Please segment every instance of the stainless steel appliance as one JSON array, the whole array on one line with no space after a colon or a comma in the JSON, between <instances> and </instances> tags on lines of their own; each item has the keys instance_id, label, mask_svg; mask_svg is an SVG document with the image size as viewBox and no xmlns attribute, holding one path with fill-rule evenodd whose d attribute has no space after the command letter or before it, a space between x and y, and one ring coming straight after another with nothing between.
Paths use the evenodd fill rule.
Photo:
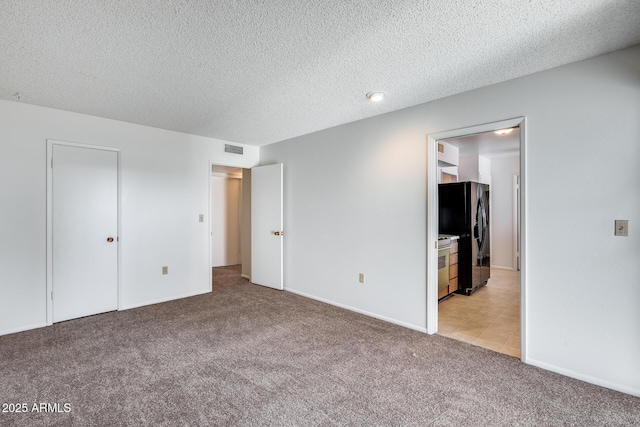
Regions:
<instances>
[{"instance_id":1,"label":"stainless steel appliance","mask_svg":"<svg viewBox=\"0 0 640 427\"><path fill-rule=\"evenodd\" d=\"M439 184L439 233L459 235L458 258L458 293L469 295L480 287L486 284L490 276L490 241L489 218L489 185L468 181L467 182Z\"/></svg>"}]
</instances>

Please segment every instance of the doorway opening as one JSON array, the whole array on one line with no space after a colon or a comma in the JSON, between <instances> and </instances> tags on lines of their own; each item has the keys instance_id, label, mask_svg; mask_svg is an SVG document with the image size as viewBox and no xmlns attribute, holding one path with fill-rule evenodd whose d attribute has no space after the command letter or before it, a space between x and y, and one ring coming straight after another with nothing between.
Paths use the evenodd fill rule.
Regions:
<instances>
[{"instance_id":1,"label":"doorway opening","mask_svg":"<svg viewBox=\"0 0 640 427\"><path fill-rule=\"evenodd\" d=\"M232 223L240 225L240 254L241 276L254 284L284 290L283 243L283 163L259 166L248 169L238 166L209 162L209 204L210 232L209 236L210 262L214 259L214 243L225 248L230 247L226 241L220 242L220 234L234 234L225 232L214 236L212 203L226 203L225 197L213 197L213 188L219 184L212 184L214 176L222 174L225 178L238 178L241 174L240 197L239 220ZM210 268L210 289L213 290L213 268ZM227 212L225 207L222 211Z\"/></svg>"},{"instance_id":2,"label":"doorway opening","mask_svg":"<svg viewBox=\"0 0 640 427\"><path fill-rule=\"evenodd\" d=\"M429 334L436 333L508 354L525 360L526 313L524 309L526 296L525 280L524 233L525 133L524 118L517 118L432 135L428 135L428 242L428 275L427 296L428 314L427 325ZM467 194L483 193L469 208L468 219L460 221L460 231L452 230L451 215L458 215L460 209L452 209L450 199L452 190L457 195L458 189ZM438 154L444 152L442 145L455 148L455 162L446 156L439 157L451 163L438 162ZM495 135L494 130L513 129L509 137ZM445 268L442 262L445 247L450 262ZM443 191L443 208L440 209L439 190ZM448 241L441 240L438 250L438 237L450 239L451 245L445 245ZM444 271L448 273L446 278L441 277Z\"/></svg>"},{"instance_id":3,"label":"doorway opening","mask_svg":"<svg viewBox=\"0 0 640 427\"><path fill-rule=\"evenodd\" d=\"M519 127L514 127L508 134L498 135L491 131L467 136L439 141L458 148L458 166L442 168L439 186L439 232L457 235L450 247L449 286L439 287L438 334L520 358L520 311L519 266L513 262L517 258L513 245L514 238L513 233L518 214L513 209L513 177L519 175ZM455 196L462 195L459 190L467 187L472 191L469 197L471 218L466 218L462 206L457 211L451 209ZM465 230L461 220L474 229ZM478 212L473 215L477 199ZM485 197L476 197L479 190ZM439 252L448 250L443 247Z\"/></svg>"},{"instance_id":4,"label":"doorway opening","mask_svg":"<svg viewBox=\"0 0 640 427\"><path fill-rule=\"evenodd\" d=\"M246 279L250 279L251 227L251 170L238 167L219 165L211 163L210 168L210 201L209 205L210 233L210 262L212 270L212 284L214 279L213 269L229 272L235 272Z\"/></svg>"}]
</instances>

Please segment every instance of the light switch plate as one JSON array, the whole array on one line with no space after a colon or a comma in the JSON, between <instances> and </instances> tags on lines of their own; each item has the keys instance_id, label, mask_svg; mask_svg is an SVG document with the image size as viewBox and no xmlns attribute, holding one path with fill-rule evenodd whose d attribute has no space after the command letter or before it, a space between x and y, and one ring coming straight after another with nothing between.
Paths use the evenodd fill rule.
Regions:
<instances>
[{"instance_id":1,"label":"light switch plate","mask_svg":"<svg viewBox=\"0 0 640 427\"><path fill-rule=\"evenodd\" d=\"M628 236L628 220L615 220L615 231L614 235L617 236Z\"/></svg>"}]
</instances>

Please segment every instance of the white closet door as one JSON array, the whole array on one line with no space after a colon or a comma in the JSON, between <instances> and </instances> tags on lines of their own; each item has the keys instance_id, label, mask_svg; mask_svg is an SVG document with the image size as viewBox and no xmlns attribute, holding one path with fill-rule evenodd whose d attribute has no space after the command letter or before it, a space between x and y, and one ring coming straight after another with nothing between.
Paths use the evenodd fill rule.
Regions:
<instances>
[{"instance_id":1,"label":"white closet door","mask_svg":"<svg viewBox=\"0 0 640 427\"><path fill-rule=\"evenodd\" d=\"M53 321L58 322L117 309L117 214L118 210L117 191L118 182L117 171L117 152L73 146L53 145L52 196L52 257Z\"/></svg>"}]
</instances>

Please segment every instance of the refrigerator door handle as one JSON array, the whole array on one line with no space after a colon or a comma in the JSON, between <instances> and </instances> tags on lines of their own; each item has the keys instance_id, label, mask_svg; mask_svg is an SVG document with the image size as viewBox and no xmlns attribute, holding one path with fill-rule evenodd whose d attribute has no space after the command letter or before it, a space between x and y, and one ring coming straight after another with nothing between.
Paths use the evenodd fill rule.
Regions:
<instances>
[{"instance_id":1,"label":"refrigerator door handle","mask_svg":"<svg viewBox=\"0 0 640 427\"><path fill-rule=\"evenodd\" d=\"M477 218L481 215L482 209L482 199L480 198L479 197L476 205L476 209L475 222L473 230L473 238L476 239L480 238L479 221L479 218ZM483 219L481 218L480 218L481 221Z\"/></svg>"},{"instance_id":2,"label":"refrigerator door handle","mask_svg":"<svg viewBox=\"0 0 640 427\"><path fill-rule=\"evenodd\" d=\"M476 214L474 229L474 238L478 239L477 243L479 249L482 249L484 245L486 234L486 230L487 224L485 208L482 198L479 198L477 203Z\"/></svg>"}]
</instances>

